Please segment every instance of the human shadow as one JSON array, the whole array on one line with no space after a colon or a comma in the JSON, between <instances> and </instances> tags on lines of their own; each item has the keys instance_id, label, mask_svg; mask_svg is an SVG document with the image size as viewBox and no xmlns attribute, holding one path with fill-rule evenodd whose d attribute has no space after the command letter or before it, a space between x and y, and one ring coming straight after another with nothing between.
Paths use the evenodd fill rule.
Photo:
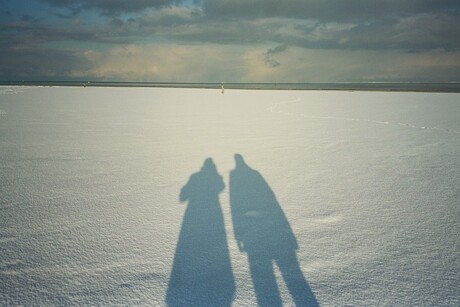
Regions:
<instances>
[{"instance_id":1,"label":"human shadow","mask_svg":"<svg viewBox=\"0 0 460 307\"><path fill-rule=\"evenodd\" d=\"M180 193L180 202L188 201L176 249L166 297L167 306L230 306L235 292L235 282L231 266L223 215L219 200L219 193L223 191L225 187L222 177L218 173L216 167L211 158L207 158L200 171L190 176L189 180Z\"/></svg>"},{"instance_id":2,"label":"human shadow","mask_svg":"<svg viewBox=\"0 0 460 307\"><path fill-rule=\"evenodd\" d=\"M274 272L274 262L278 266L289 292L297 306L319 306L317 301L308 284L300 268L296 253L298 246L297 241L288 221L271 188L258 171L249 167L240 154L235 154L235 160L236 164L235 169L230 172L230 201L235 239L241 252L247 253L251 275L257 300L259 306L281 306L282 303Z\"/></svg>"}]
</instances>

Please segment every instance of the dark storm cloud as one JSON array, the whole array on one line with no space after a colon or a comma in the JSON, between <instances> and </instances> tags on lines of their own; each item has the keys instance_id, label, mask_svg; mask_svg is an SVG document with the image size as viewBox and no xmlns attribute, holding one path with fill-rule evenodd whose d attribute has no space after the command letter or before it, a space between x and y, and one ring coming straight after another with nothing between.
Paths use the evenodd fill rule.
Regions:
<instances>
[{"instance_id":1,"label":"dark storm cloud","mask_svg":"<svg viewBox=\"0 0 460 307\"><path fill-rule=\"evenodd\" d=\"M206 21L202 11L199 7L189 7L171 6L153 10L145 11L141 17L131 20L137 22L140 29L146 28L147 29L151 29L157 27L172 27L184 25L194 25L201 24Z\"/></svg>"},{"instance_id":2,"label":"dark storm cloud","mask_svg":"<svg viewBox=\"0 0 460 307\"><path fill-rule=\"evenodd\" d=\"M448 50L460 50L460 40L456 39L460 36L460 14L453 15L441 14L432 15L426 14L420 14L396 20L383 20L369 24L358 25L347 31L339 34L343 37L347 37L347 41L343 43L342 47L348 46L354 48L389 49L424 50L441 48Z\"/></svg>"},{"instance_id":3,"label":"dark storm cloud","mask_svg":"<svg viewBox=\"0 0 460 307\"><path fill-rule=\"evenodd\" d=\"M0 10L0 17L11 17L14 15L8 10Z\"/></svg>"},{"instance_id":4,"label":"dark storm cloud","mask_svg":"<svg viewBox=\"0 0 460 307\"><path fill-rule=\"evenodd\" d=\"M442 48L448 50L460 50L460 15L456 13L417 14L398 18L390 18L384 15L380 18L359 23L320 22L306 19L280 18L244 18L219 21L197 13L195 17L190 14L174 15L157 12L148 16L144 16L135 21L137 31L141 33L153 33L178 40L192 42L251 45L252 44L270 42L277 44L317 49L350 49L383 50L393 49L408 50L426 50Z\"/></svg>"},{"instance_id":5,"label":"dark storm cloud","mask_svg":"<svg viewBox=\"0 0 460 307\"><path fill-rule=\"evenodd\" d=\"M379 0L289 0L282 1L275 0L204 0L200 1L187 1L203 6L209 18L218 18L228 16L237 18L254 17L285 17L307 19L315 19L323 21L338 21L338 22L376 18L383 16L405 16L414 14L440 12L459 12L460 4L459 0L387 0L383 1ZM116 14L126 12L139 12L149 8L157 8L170 5L181 5L184 0L56 0L40 0L56 7L67 8L71 10L92 9L101 11L107 14Z\"/></svg>"},{"instance_id":6,"label":"dark storm cloud","mask_svg":"<svg viewBox=\"0 0 460 307\"><path fill-rule=\"evenodd\" d=\"M216 16L231 16L239 18L243 16L252 17L286 17L308 19L315 19L323 21L336 21L340 22L354 20L360 20L374 18L379 18L382 16L403 16L430 12L431 13L438 11L459 11L460 7L460 2L457 0L445 0L441 1L437 0L387 0L383 1L379 0L332 0L328 1L320 0L287 0L283 1L275 0L204 0L204 6L209 15Z\"/></svg>"},{"instance_id":7,"label":"dark storm cloud","mask_svg":"<svg viewBox=\"0 0 460 307\"><path fill-rule=\"evenodd\" d=\"M65 27L55 27L38 22L32 21L19 21L2 24L0 24L0 43L2 47L30 48L33 46L37 47L39 45L37 44L64 41L87 42L110 42L110 35L103 35L102 30L97 31L93 28Z\"/></svg>"},{"instance_id":8,"label":"dark storm cloud","mask_svg":"<svg viewBox=\"0 0 460 307\"><path fill-rule=\"evenodd\" d=\"M453 78L459 75L457 62L460 49L460 0L389 0L385 1L369 0L164 0L29 0L38 10L25 9L18 0L6 0L7 4L0 13L0 78L4 79L10 76L56 76L62 78L76 74L85 77L85 71L92 71L94 77L103 77L118 67L117 76L123 76L123 72L134 67L142 77L160 73L168 78L178 78L170 71L183 71L184 63L174 61L174 48L185 54L187 49L179 46L204 46L188 58L190 63L199 63L204 50L217 50L225 55L217 58L235 58L231 66L221 69L228 72L233 67L243 67L235 75L249 74L245 80L276 79L268 74L300 80L315 70L309 67L318 61L317 78L324 80L345 80L354 78L349 69L358 66L369 80L378 80L386 78L412 80L422 72L436 79L444 71ZM119 55L125 47L140 55L138 60ZM379 56L385 65L376 66L361 59L367 55L368 62ZM338 68L330 71L320 68L330 64ZM136 71L129 71L131 78L136 78ZM156 62L148 66L154 53ZM100 60L102 67L93 68ZM440 65L435 69L433 59ZM112 60L104 62L106 56ZM310 57L319 59L311 62ZM163 61L171 64L162 66ZM354 65L343 64L352 61ZM403 59L398 63L394 58ZM286 73L295 70L295 74Z\"/></svg>"},{"instance_id":9,"label":"dark storm cloud","mask_svg":"<svg viewBox=\"0 0 460 307\"><path fill-rule=\"evenodd\" d=\"M343 0L322 1L288 0L284 1L266 0L205 0L201 6L181 6L173 5L160 8L146 10L129 24L129 31L135 31L142 36L154 35L187 42L230 44L251 44L269 42L277 44L288 45L319 49L387 49L422 50L442 48L453 50L460 48L458 37L460 16L460 2L448 0L443 1L423 0L416 1L404 0L397 1Z\"/></svg>"},{"instance_id":10,"label":"dark storm cloud","mask_svg":"<svg viewBox=\"0 0 460 307\"><path fill-rule=\"evenodd\" d=\"M90 63L78 52L74 52L46 49L47 50L33 49L6 49L2 48L0 51L0 80L38 80L44 78L51 80L59 79L63 80L72 78L72 72L76 70L84 70L90 68Z\"/></svg>"},{"instance_id":11,"label":"dark storm cloud","mask_svg":"<svg viewBox=\"0 0 460 307\"><path fill-rule=\"evenodd\" d=\"M53 6L64 8L66 8L72 11L86 10L90 10L92 9L101 11L105 14L110 15L129 12L138 12L148 8L152 8L164 6L170 4L172 4L176 1L170 0L41 0L44 2L48 3Z\"/></svg>"},{"instance_id":12,"label":"dark storm cloud","mask_svg":"<svg viewBox=\"0 0 460 307\"><path fill-rule=\"evenodd\" d=\"M329 23L299 24L288 27L289 21L285 24L286 30L274 27L266 33L271 33L271 41L282 44L317 49L330 49L343 50L347 49L362 50L388 50L392 49L403 50L429 50L433 49L460 50L460 40L456 39L460 36L460 14L418 14L398 19L394 18L384 18L367 22L352 24Z\"/></svg>"},{"instance_id":13,"label":"dark storm cloud","mask_svg":"<svg viewBox=\"0 0 460 307\"><path fill-rule=\"evenodd\" d=\"M288 0L284 1L270 0L205 0L201 2L189 2L188 6L178 5L179 1L173 0L139 0L135 1L83 0L42 0L56 6L77 10L84 9L94 9L112 15L123 12L138 11L138 16L128 21L118 18L112 18L104 26L82 29L78 26L66 29L70 39L117 43L133 42L140 37L148 38L153 37L171 39L178 41L189 42L248 45L258 43L270 43L318 49L400 49L410 51L435 49L440 48L455 50L460 48L459 32L460 26L460 1L410 0L391 0L383 1L361 0ZM49 30L50 39L55 39L58 35ZM76 17L73 12L66 17Z\"/></svg>"}]
</instances>

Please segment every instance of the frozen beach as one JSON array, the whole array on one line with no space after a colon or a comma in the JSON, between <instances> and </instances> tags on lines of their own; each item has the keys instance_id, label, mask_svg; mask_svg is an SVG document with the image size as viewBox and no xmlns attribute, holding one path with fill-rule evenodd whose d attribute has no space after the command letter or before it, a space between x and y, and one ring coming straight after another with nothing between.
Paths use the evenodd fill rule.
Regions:
<instances>
[{"instance_id":1,"label":"frozen beach","mask_svg":"<svg viewBox=\"0 0 460 307\"><path fill-rule=\"evenodd\" d=\"M211 306L294 305L347 306L460 306L460 94L449 93L241 90L202 89L65 87L5 87L0 91L0 305L94 305Z\"/></svg>"}]
</instances>

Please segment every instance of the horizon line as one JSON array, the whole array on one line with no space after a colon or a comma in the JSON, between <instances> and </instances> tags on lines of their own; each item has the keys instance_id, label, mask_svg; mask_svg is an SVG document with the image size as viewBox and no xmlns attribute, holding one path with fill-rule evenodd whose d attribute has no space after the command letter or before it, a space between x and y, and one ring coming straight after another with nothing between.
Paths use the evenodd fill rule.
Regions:
<instances>
[{"instance_id":1,"label":"horizon line","mask_svg":"<svg viewBox=\"0 0 460 307\"><path fill-rule=\"evenodd\" d=\"M349 91L396 91L419 92L437 92L460 93L460 81L454 81L372 81L366 82L360 81L356 82L350 81L320 82L217 82L197 82L143 81L105 81L83 80L45 80L39 81L17 80L11 81L0 81L0 86L61 86L84 87L142 87L177 88L191 88L214 89L220 89L223 83L227 89L266 90L326 90Z\"/></svg>"}]
</instances>

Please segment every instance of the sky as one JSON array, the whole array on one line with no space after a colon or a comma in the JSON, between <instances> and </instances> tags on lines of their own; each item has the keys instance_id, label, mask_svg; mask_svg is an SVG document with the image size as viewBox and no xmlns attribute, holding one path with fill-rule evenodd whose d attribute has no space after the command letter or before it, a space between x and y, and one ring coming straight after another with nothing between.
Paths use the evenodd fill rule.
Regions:
<instances>
[{"instance_id":1,"label":"sky","mask_svg":"<svg viewBox=\"0 0 460 307\"><path fill-rule=\"evenodd\" d=\"M434 82L460 81L460 0L204 0L0 0L0 81L17 80L55 81L60 80L198 82L386 82L411 81Z\"/></svg>"}]
</instances>

